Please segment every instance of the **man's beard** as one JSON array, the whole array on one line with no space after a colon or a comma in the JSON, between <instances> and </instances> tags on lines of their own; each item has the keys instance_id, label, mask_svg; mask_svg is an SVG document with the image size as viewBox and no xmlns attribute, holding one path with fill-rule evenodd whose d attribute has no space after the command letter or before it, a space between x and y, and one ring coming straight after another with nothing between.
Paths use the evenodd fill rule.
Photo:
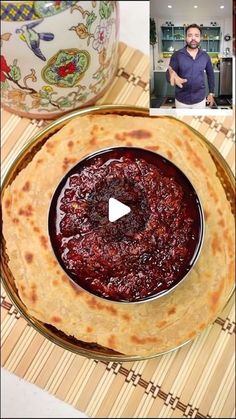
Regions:
<instances>
[{"instance_id":1,"label":"man's beard","mask_svg":"<svg viewBox=\"0 0 236 419\"><path fill-rule=\"evenodd\" d=\"M192 49L195 49L199 47L200 43L201 42L193 41L195 42L192 41L188 43L187 41L187 46Z\"/></svg>"}]
</instances>

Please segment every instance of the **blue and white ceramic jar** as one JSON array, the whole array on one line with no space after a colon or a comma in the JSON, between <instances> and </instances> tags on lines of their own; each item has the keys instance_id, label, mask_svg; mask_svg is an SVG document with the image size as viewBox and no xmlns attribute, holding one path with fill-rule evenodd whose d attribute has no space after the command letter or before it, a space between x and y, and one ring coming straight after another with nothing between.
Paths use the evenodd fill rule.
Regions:
<instances>
[{"instance_id":1,"label":"blue and white ceramic jar","mask_svg":"<svg viewBox=\"0 0 236 419\"><path fill-rule=\"evenodd\" d=\"M1 1L1 98L3 107L22 116L51 119L69 111L92 104L102 95L115 77L118 59L118 36L119 18L118 1Z\"/></svg>"}]
</instances>

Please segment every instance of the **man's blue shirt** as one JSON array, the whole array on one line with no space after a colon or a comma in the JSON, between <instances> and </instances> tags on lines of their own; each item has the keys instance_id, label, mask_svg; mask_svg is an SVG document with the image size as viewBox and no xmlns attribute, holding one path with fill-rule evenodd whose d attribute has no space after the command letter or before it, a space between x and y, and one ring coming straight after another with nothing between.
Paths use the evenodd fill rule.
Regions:
<instances>
[{"instance_id":1,"label":"man's blue shirt","mask_svg":"<svg viewBox=\"0 0 236 419\"><path fill-rule=\"evenodd\" d=\"M188 53L186 45L185 47L175 52L172 56L170 61L170 65L177 75L182 78L187 79L187 82L183 84L183 88L179 88L178 86L175 86L175 97L179 102L190 105L200 102L206 97L206 90L205 83L204 70L206 70L207 78L208 80L209 92L214 93L215 83L214 73L211 61L209 55L203 50L199 49L195 59ZM168 69L166 73L168 83L170 79Z\"/></svg>"}]
</instances>

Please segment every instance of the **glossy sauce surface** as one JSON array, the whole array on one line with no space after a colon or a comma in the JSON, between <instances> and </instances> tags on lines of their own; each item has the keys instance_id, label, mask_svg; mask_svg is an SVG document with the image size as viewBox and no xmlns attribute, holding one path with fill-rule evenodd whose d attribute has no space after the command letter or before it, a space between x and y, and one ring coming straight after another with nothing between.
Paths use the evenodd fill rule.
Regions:
<instances>
[{"instance_id":1,"label":"glossy sauce surface","mask_svg":"<svg viewBox=\"0 0 236 419\"><path fill-rule=\"evenodd\" d=\"M49 230L52 246L60 263L71 279L83 288L101 297L116 301L141 301L165 292L177 284L188 273L196 258L202 237L202 214L198 198L191 184L182 172L173 164L157 154L144 149L123 147L107 150L85 159L73 168L60 183L54 195L49 212ZM131 212L113 223L108 221L108 201L112 197L130 207Z\"/></svg>"}]
</instances>

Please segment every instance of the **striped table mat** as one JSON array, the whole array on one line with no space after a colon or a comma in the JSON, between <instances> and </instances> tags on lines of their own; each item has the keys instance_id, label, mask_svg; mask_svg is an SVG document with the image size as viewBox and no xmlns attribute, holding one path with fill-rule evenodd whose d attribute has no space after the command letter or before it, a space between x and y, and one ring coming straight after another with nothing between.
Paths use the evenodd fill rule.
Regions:
<instances>
[{"instance_id":1,"label":"striped table mat","mask_svg":"<svg viewBox=\"0 0 236 419\"><path fill-rule=\"evenodd\" d=\"M92 417L148 417L172 418L189 417L210 418L235 417L234 366L234 336L235 330L234 311L234 298L232 297L223 311L212 325L192 342L180 349L151 360L123 363L98 361L73 354L53 344L27 324L9 300L4 289L1 290L1 314L2 350L1 363L3 367L70 404ZM99 100L99 104L119 103L142 106L149 106L149 66L148 57L122 43L120 49L120 63L116 78L110 89L103 98ZM10 165L16 154L29 139L47 122L43 121L30 120L13 115L2 110L2 146L3 172ZM220 151L233 170L235 149L233 119L229 117L205 117L196 116L180 118L206 136Z\"/></svg>"}]
</instances>

